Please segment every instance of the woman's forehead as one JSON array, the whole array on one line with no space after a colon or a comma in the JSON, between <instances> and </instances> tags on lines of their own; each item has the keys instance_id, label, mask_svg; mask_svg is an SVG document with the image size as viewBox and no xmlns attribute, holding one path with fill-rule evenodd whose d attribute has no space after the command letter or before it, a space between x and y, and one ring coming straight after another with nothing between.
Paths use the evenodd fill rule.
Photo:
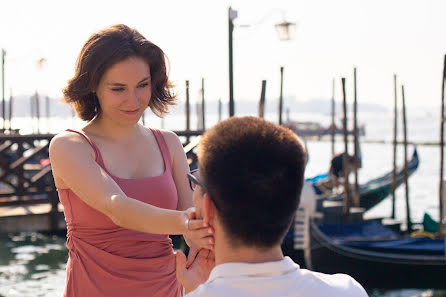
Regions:
<instances>
[{"instance_id":1,"label":"woman's forehead","mask_svg":"<svg viewBox=\"0 0 446 297\"><path fill-rule=\"evenodd\" d=\"M150 77L150 66L146 61L141 58L137 57L131 57L116 63L109 68L104 74L103 79L108 83L123 83L127 82L130 83L135 83L139 82L143 79Z\"/></svg>"}]
</instances>

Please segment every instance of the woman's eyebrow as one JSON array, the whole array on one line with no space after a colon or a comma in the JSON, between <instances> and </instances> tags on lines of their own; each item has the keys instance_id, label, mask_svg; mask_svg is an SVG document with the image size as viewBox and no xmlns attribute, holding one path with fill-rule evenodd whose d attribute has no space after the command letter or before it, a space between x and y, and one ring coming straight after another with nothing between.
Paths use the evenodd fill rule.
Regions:
<instances>
[{"instance_id":1,"label":"woman's eyebrow","mask_svg":"<svg viewBox=\"0 0 446 297\"><path fill-rule=\"evenodd\" d=\"M144 82L146 80L150 79L150 76L148 76L144 78L139 82L138 83L138 84Z\"/></svg>"},{"instance_id":2,"label":"woman's eyebrow","mask_svg":"<svg viewBox=\"0 0 446 297\"><path fill-rule=\"evenodd\" d=\"M107 85L118 86L126 86L126 84L115 82L110 82L112 83L107 83ZM137 83L138 84L139 84L149 79L150 77L151 76L147 76Z\"/></svg>"}]
</instances>

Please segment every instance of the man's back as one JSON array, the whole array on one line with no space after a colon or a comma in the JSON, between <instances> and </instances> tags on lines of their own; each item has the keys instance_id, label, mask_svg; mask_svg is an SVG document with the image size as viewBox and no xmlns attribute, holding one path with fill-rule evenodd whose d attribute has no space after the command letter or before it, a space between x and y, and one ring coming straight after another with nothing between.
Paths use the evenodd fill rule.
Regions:
<instances>
[{"instance_id":1,"label":"man's back","mask_svg":"<svg viewBox=\"0 0 446 297\"><path fill-rule=\"evenodd\" d=\"M205 296L222 297L255 296L261 297L279 297L283 296L296 297L306 296L317 297L368 297L363 288L352 278L348 275L342 274L329 275L310 271L305 269L301 269L288 257L280 261L253 264L245 263L227 263L216 266L212 271L207 282L200 286L194 291L186 296L191 297Z\"/></svg>"}]
</instances>

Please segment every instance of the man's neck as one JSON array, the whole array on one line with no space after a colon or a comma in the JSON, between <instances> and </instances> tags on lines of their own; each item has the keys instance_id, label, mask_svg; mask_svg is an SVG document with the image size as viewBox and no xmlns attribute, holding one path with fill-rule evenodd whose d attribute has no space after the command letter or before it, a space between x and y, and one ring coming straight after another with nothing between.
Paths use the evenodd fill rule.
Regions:
<instances>
[{"instance_id":1,"label":"man's neck","mask_svg":"<svg viewBox=\"0 0 446 297\"><path fill-rule=\"evenodd\" d=\"M261 249L254 247L245 247L247 246L234 247L229 243L223 243L223 241L220 245L216 239L215 246L215 265L232 262L257 263L261 263L265 262L278 261L284 258L280 245L275 246L271 248L265 249Z\"/></svg>"}]
</instances>

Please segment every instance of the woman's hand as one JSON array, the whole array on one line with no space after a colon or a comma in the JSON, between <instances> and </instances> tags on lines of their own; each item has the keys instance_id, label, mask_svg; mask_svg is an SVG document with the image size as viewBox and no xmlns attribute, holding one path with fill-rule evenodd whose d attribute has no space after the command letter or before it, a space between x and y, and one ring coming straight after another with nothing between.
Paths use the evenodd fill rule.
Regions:
<instances>
[{"instance_id":1,"label":"woman's hand","mask_svg":"<svg viewBox=\"0 0 446 297\"><path fill-rule=\"evenodd\" d=\"M213 229L209 226L208 222L206 222L202 219L197 219L196 214L194 208L190 208L184 212L188 218L185 222L185 232L182 234L191 251L194 255L190 255L191 260L188 260L188 264L192 261L201 248L205 248L213 251L214 242L213 233Z\"/></svg>"}]
</instances>

